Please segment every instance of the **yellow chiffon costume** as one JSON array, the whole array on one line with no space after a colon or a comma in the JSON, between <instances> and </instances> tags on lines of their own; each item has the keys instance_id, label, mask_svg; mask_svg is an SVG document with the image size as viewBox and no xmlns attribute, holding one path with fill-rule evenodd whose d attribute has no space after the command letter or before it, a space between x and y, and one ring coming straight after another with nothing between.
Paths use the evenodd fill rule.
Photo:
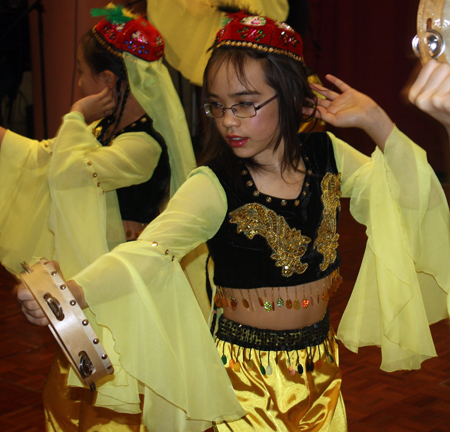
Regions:
<instances>
[{"instance_id":1,"label":"yellow chiffon costume","mask_svg":"<svg viewBox=\"0 0 450 432\"><path fill-rule=\"evenodd\" d=\"M142 183L151 177L161 155L161 146L145 132L128 132L117 136L112 145L103 147L91 133L96 124L87 125L81 113L71 112L64 117L56 138L40 142L22 137L10 131L5 134L0 153L0 261L10 272L17 274L22 271L20 263L24 261L32 264L42 257L59 261L64 276L68 279L125 240L125 236L115 189ZM132 93L153 121L153 127L165 138L171 168L170 195L174 194L195 166L195 160L184 112L167 70L162 61L146 62L124 52L124 60ZM53 364L44 391L44 403L46 410L47 430L67 432L73 430L98 431L101 421L106 429L115 425L115 430L143 430L140 419L124 418L109 410L92 410L89 391L73 392L66 385L68 364L60 351ZM191 278L195 278L196 270L190 263ZM95 319L86 310L89 320ZM202 265L199 273L204 274Z\"/></svg>"},{"instance_id":2,"label":"yellow chiffon costume","mask_svg":"<svg viewBox=\"0 0 450 432\"><path fill-rule=\"evenodd\" d=\"M127 413L138 413L142 407L144 425L151 431L201 431L213 423L227 422L231 430L242 430L237 426L245 412L238 403L246 404L242 392L233 390L192 290L204 287L191 287L180 265L180 261L188 252L215 235L226 216L227 206L225 193L215 174L207 167L196 169L171 200L166 210L146 228L137 242L124 244L99 259L74 278L84 289L95 326L102 329L103 342L117 373L99 383L96 405ZM375 150L370 159L330 134L338 169L341 174L343 195L351 198L351 212L358 221L366 225L369 238L357 282L338 331L339 337L351 350L369 344L381 346L383 370L419 368L422 361L436 355L428 325L446 317L446 293L450 286L449 260L450 256L448 204L438 180L426 159L426 154L395 127L386 143L385 153ZM327 424L313 429L321 432L336 430Z\"/></svg>"}]
</instances>

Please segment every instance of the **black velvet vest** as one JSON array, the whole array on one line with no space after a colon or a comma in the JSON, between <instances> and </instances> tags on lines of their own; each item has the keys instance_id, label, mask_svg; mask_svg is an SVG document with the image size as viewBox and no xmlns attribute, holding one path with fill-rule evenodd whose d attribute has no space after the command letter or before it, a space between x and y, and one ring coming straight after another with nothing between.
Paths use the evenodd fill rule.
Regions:
<instances>
[{"instance_id":1,"label":"black velvet vest","mask_svg":"<svg viewBox=\"0 0 450 432\"><path fill-rule=\"evenodd\" d=\"M115 137L121 134L131 132L145 132L155 139L160 146L162 151L157 166L154 171L152 177L147 181L140 184L122 188L116 190L118 198L122 220L134 221L146 224L150 222L160 214L160 206L168 197L170 182L170 166L167 148L164 138L153 128L153 120L145 114L141 119L127 126L115 135ZM94 135L97 135L103 126L104 119L94 128Z\"/></svg>"},{"instance_id":2,"label":"black velvet vest","mask_svg":"<svg viewBox=\"0 0 450 432\"><path fill-rule=\"evenodd\" d=\"M305 163L307 172L301 193L297 199L286 200L265 195L257 190L249 173L244 164L241 175L244 185L243 190L237 190L230 180L213 168L226 193L228 204L228 213L217 234L207 242L211 256L215 263L214 280L216 285L234 288L249 288L291 286L311 282L322 278L332 273L340 264L340 257L337 250L339 236L336 231L340 207L340 175L338 174L331 141L326 133L314 133L307 136L299 135L302 146L302 156Z\"/></svg>"}]
</instances>

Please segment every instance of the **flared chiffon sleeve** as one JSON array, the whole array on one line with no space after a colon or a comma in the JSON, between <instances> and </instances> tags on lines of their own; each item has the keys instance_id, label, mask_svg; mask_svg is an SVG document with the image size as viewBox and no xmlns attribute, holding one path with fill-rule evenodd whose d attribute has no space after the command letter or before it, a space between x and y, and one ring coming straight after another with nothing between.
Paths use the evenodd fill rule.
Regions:
<instances>
[{"instance_id":1,"label":"flared chiffon sleeve","mask_svg":"<svg viewBox=\"0 0 450 432\"><path fill-rule=\"evenodd\" d=\"M47 181L51 160L51 153L53 149L55 140L38 141L25 138L8 130L3 140L0 153L0 261L12 274L17 274L23 270L20 263L24 261L31 262L36 254L43 256L54 256L53 234L48 227L50 211L50 194Z\"/></svg>"},{"instance_id":2,"label":"flared chiffon sleeve","mask_svg":"<svg viewBox=\"0 0 450 432\"><path fill-rule=\"evenodd\" d=\"M64 116L62 125L55 139L41 142L28 139L8 131L5 136L0 153L0 260L8 270L16 274L23 270L19 264L24 261L32 264L42 257L58 260L65 275L69 279L97 258L125 240L115 189L141 183L149 179L158 162L161 149L154 139L144 132L123 134L118 136L110 147L102 147L92 134L92 125L87 126L81 113L72 112Z\"/></svg>"},{"instance_id":3,"label":"flared chiffon sleeve","mask_svg":"<svg viewBox=\"0 0 450 432\"><path fill-rule=\"evenodd\" d=\"M390 371L405 369L418 369L423 361L436 355L429 325L447 317L446 298L450 283L450 233L448 204L442 188L434 172L427 162L426 153L395 127L387 141L384 153L377 148L369 159L331 134L337 165L342 177L342 195L350 198L350 212L358 222L365 225L368 239L361 267L350 299L338 328L338 337L350 350L357 352L359 347L370 345L381 346L382 358L381 370Z\"/></svg>"},{"instance_id":4,"label":"flared chiffon sleeve","mask_svg":"<svg viewBox=\"0 0 450 432\"><path fill-rule=\"evenodd\" d=\"M55 236L55 258L60 264L65 276L69 278L125 240L121 217L115 190L119 188L142 183L150 178L158 162L161 151L159 144L145 132L127 133L119 135L110 146L101 146L92 133L92 126L87 126L82 115L76 112L71 112L65 116L55 144L49 176L49 185L52 203L50 226Z\"/></svg>"},{"instance_id":5,"label":"flared chiffon sleeve","mask_svg":"<svg viewBox=\"0 0 450 432\"><path fill-rule=\"evenodd\" d=\"M223 221L227 211L226 196L218 180L209 168L196 169L170 201L167 209L146 228L137 241L121 245L99 259L74 278L84 289L89 308L85 310L91 314L102 335L102 340L115 368L115 374L99 384L96 405L128 413L139 412L140 395L143 395L143 421L149 430L170 431L202 431L210 427L212 421L238 418L245 414L238 402L216 349L207 324L191 287L180 265L180 260L188 253L214 235Z\"/></svg>"}]
</instances>

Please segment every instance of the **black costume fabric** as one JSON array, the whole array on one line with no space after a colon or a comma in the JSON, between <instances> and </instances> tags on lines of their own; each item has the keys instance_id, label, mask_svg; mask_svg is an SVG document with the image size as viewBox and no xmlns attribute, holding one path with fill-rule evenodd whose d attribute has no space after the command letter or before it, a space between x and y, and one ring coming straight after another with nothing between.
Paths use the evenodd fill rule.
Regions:
<instances>
[{"instance_id":1,"label":"black costume fabric","mask_svg":"<svg viewBox=\"0 0 450 432\"><path fill-rule=\"evenodd\" d=\"M340 183L331 141L326 132L299 136L302 147L302 154L306 167L306 174L302 190L296 199L286 200L268 196L258 191L248 170L243 163L241 173L244 187L239 190L222 174L212 167L226 193L228 205L228 213L217 234L207 242L215 266L214 281L216 285L232 288L249 288L291 286L312 282L328 276L340 266L340 258L336 248L338 235L334 232L326 232L329 244L331 238L334 245L328 244L328 250L334 257L330 263L324 263L324 256L319 250L320 234L327 224L324 208L324 195L329 191L327 185L322 184L328 173L328 178L333 178ZM297 252L296 262L297 268L289 276L283 270L287 260L294 259L293 252L299 241L303 241L306 248L303 254ZM339 217L339 207L326 209L333 212L332 219L335 228ZM340 190L330 190L338 200L340 194ZM283 225L280 217L284 219L287 225Z\"/></svg>"},{"instance_id":2,"label":"black costume fabric","mask_svg":"<svg viewBox=\"0 0 450 432\"><path fill-rule=\"evenodd\" d=\"M140 119L124 128L117 133L114 138L124 133L135 132L147 132L161 146L161 154L157 165L150 179L140 184L117 189L117 194L121 216L123 220L139 222L145 224L147 224L160 214L161 204L165 202L169 196L170 174L170 167L167 146L163 137L153 128L153 120L146 114L140 118ZM95 127L94 131L102 131L107 121L106 117ZM97 136L103 146L108 145L103 143L100 136Z\"/></svg>"}]
</instances>

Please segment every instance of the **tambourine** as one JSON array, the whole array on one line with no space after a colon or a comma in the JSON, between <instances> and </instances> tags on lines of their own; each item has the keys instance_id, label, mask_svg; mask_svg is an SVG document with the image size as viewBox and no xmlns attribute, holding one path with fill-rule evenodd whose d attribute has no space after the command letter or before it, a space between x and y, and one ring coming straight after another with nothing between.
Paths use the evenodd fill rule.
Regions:
<instances>
[{"instance_id":1,"label":"tambourine","mask_svg":"<svg viewBox=\"0 0 450 432\"><path fill-rule=\"evenodd\" d=\"M50 323L48 326L71 364L81 380L94 392L96 388L95 382L115 371L104 349L86 317L64 281L50 262L43 257L39 262L32 266L22 263L24 271L19 275L24 284L31 292L42 309Z\"/></svg>"},{"instance_id":2,"label":"tambourine","mask_svg":"<svg viewBox=\"0 0 450 432\"><path fill-rule=\"evenodd\" d=\"M442 62L450 63L450 0L421 0L419 5L417 19L417 33L412 42L414 52L421 60L424 65L430 58Z\"/></svg>"}]
</instances>

